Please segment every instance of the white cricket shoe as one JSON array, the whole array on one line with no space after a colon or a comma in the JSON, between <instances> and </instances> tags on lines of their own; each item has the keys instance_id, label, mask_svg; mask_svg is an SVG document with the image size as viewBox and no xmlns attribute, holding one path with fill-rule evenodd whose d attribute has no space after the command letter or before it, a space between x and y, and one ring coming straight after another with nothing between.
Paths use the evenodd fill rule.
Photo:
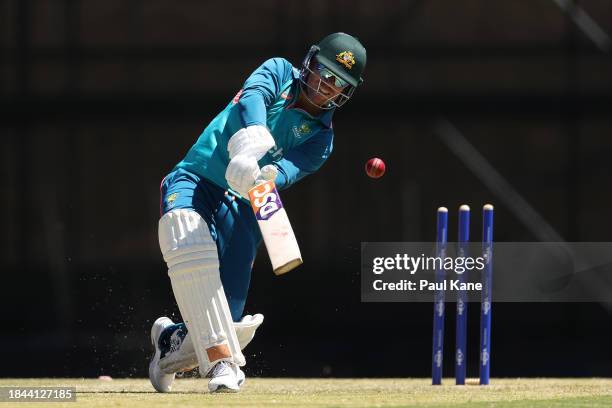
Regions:
<instances>
[{"instance_id":1,"label":"white cricket shoe","mask_svg":"<svg viewBox=\"0 0 612 408\"><path fill-rule=\"evenodd\" d=\"M172 320L167 317L159 317L153 324L151 331L151 341L154 347L155 353L150 362L149 369L149 380L157 392L170 392L176 373L167 373L162 370L159 365L160 359L166 355L170 350L165 348L161 343L160 338L165 329L174 324Z\"/></svg>"},{"instance_id":2,"label":"white cricket shoe","mask_svg":"<svg viewBox=\"0 0 612 408\"><path fill-rule=\"evenodd\" d=\"M245 381L245 377L244 373L239 366L233 363L225 361L219 361L211 370L207 376L211 378L208 385L209 392L238 392Z\"/></svg>"}]
</instances>

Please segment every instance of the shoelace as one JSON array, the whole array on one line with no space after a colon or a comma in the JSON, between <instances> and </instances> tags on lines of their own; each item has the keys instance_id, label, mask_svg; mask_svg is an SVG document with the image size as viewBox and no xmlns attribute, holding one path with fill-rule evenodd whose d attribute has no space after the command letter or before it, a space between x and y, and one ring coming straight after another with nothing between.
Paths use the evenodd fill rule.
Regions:
<instances>
[{"instance_id":1,"label":"shoelace","mask_svg":"<svg viewBox=\"0 0 612 408\"><path fill-rule=\"evenodd\" d=\"M170 340L170 346L169 353L173 353L177 351L178 351L182 343L182 339L175 333L176 334L173 334Z\"/></svg>"},{"instance_id":2,"label":"shoelace","mask_svg":"<svg viewBox=\"0 0 612 408\"><path fill-rule=\"evenodd\" d=\"M225 361L220 361L222 362L217 363L209 375L210 377L214 377L216 376L225 374L226 370L230 369L229 365L230 364Z\"/></svg>"}]
</instances>

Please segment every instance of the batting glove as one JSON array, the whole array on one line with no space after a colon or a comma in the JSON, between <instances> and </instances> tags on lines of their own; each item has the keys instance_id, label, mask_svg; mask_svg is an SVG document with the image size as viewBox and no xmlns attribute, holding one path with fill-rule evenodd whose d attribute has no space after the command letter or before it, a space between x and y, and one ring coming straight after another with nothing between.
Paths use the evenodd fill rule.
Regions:
<instances>
[{"instance_id":1,"label":"batting glove","mask_svg":"<svg viewBox=\"0 0 612 408\"><path fill-rule=\"evenodd\" d=\"M228 142L228 150L230 159L232 159L239 155L254 156L258 161L265 155L268 150L275 146L275 142L272 135L265 126L259 125L253 125L241 129L231 136Z\"/></svg>"},{"instance_id":2,"label":"batting glove","mask_svg":"<svg viewBox=\"0 0 612 408\"><path fill-rule=\"evenodd\" d=\"M265 166L261 168L261 177L266 180L273 181L274 181L278 173L278 170L276 166L272 164Z\"/></svg>"},{"instance_id":3,"label":"batting glove","mask_svg":"<svg viewBox=\"0 0 612 408\"><path fill-rule=\"evenodd\" d=\"M254 186L256 181L261 175L261 171L255 157L244 155L238 155L231 160L226 170L225 176L230 188L239 193L244 197L248 197L248 191Z\"/></svg>"}]
</instances>

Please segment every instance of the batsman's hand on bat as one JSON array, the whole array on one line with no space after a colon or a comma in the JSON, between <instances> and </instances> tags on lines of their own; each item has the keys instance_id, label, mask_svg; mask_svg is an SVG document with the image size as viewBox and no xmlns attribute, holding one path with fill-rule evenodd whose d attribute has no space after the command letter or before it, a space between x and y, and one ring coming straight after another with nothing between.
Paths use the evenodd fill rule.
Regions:
<instances>
[{"instance_id":1,"label":"batsman's hand on bat","mask_svg":"<svg viewBox=\"0 0 612 408\"><path fill-rule=\"evenodd\" d=\"M248 191L253 187L261 180L275 180L278 171L275 165L267 165L260 169L256 159L252 156L238 155L231 160L226 171L226 179L230 187L244 197L248 197Z\"/></svg>"},{"instance_id":2,"label":"batsman's hand on bat","mask_svg":"<svg viewBox=\"0 0 612 408\"><path fill-rule=\"evenodd\" d=\"M264 180L273 181L275 180L277 175L278 175L278 168L274 165L270 164L265 166L261 168L261 178Z\"/></svg>"},{"instance_id":3,"label":"batsman's hand on bat","mask_svg":"<svg viewBox=\"0 0 612 408\"><path fill-rule=\"evenodd\" d=\"M275 143L273 138L265 126L258 125L254 125L241 129L232 136L228 142L228 150L230 159L225 176L229 186L243 197L248 197L248 191L260 180L274 180L278 172L277 168L273 165L267 165L260 169L257 163Z\"/></svg>"}]
</instances>

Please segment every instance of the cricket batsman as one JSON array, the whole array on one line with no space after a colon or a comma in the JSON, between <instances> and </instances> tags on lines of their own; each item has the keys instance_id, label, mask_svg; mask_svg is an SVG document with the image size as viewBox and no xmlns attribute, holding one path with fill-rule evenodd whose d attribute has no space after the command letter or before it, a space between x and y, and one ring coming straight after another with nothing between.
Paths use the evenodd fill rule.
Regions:
<instances>
[{"instance_id":1,"label":"cricket batsman","mask_svg":"<svg viewBox=\"0 0 612 408\"><path fill-rule=\"evenodd\" d=\"M345 33L334 33L312 46L298 69L282 58L273 58L266 61L247 78L242 88L223 110L211 121L185 156L163 180L161 187L161 217L158 230L160 248L167 266L173 292L184 322L175 323L167 317L159 317L152 326L150 338L156 351L149 365L149 377L154 388L161 393L170 391L176 373L199 367L200 375L209 377L208 391L238 392L246 377L240 368L246 364L242 350L252 339L263 318L261 314L243 316L253 263L262 238L255 216L248 199L248 191L262 180L273 180L280 191L318 170L332 152L333 140L332 118L336 109L347 102L361 83L366 60L366 50L357 39Z\"/></svg>"}]
</instances>

